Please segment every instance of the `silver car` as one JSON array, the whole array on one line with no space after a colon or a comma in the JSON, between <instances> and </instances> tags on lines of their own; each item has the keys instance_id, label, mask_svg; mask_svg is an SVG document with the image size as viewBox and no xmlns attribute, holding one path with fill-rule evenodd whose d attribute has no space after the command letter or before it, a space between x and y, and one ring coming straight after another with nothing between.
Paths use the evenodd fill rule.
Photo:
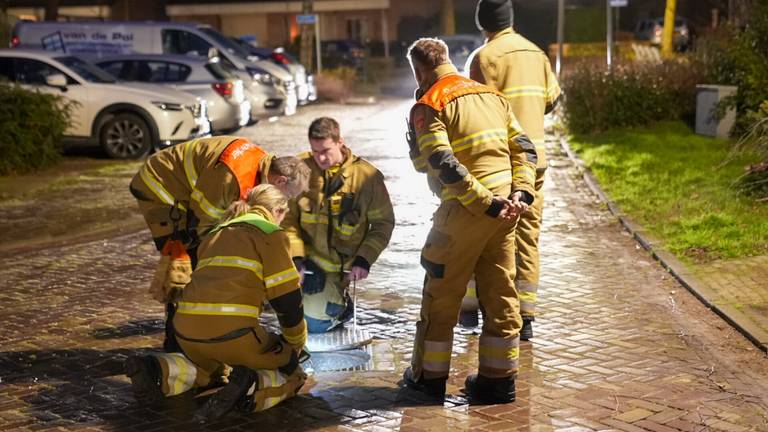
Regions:
<instances>
[{"instance_id":1,"label":"silver car","mask_svg":"<svg viewBox=\"0 0 768 432\"><path fill-rule=\"evenodd\" d=\"M208 114L213 132L218 133L231 133L250 122L251 102L247 99L242 81L222 65L218 58L209 59L191 56L171 55L131 54L103 58L96 63L120 80L152 83L168 85L202 98L207 102Z\"/></svg>"}]
</instances>

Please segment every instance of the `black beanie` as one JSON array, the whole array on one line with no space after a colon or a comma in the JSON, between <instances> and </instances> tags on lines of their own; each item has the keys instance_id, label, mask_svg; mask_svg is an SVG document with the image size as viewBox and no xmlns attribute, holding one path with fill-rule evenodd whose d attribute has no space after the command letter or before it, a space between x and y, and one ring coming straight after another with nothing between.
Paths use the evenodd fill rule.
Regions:
<instances>
[{"instance_id":1,"label":"black beanie","mask_svg":"<svg viewBox=\"0 0 768 432\"><path fill-rule=\"evenodd\" d=\"M476 24L479 29L489 32L496 32L512 26L512 9L511 0L480 0L477 5L476 14Z\"/></svg>"}]
</instances>

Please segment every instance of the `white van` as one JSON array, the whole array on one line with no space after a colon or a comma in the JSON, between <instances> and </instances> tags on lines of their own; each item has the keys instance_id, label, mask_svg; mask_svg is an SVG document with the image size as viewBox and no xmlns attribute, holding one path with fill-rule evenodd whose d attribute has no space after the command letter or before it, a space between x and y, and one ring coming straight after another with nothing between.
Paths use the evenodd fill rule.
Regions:
<instances>
[{"instance_id":1,"label":"white van","mask_svg":"<svg viewBox=\"0 0 768 432\"><path fill-rule=\"evenodd\" d=\"M286 94L285 114L290 115L296 112L297 100L294 80L289 72L267 61L249 61L247 52L210 26L202 24L169 22L34 22L22 21L16 24L12 37L12 45L16 47L56 51L83 57L90 60L96 60L103 57L136 53L155 54L174 54L208 56L212 48L217 50L222 62L238 72L238 76L246 82L248 86L275 85Z\"/></svg>"}]
</instances>

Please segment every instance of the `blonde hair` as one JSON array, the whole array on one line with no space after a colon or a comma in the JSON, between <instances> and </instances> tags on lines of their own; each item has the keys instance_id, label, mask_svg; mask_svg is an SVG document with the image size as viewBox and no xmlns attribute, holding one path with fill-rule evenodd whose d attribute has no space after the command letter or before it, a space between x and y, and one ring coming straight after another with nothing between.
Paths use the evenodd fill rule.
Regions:
<instances>
[{"instance_id":1,"label":"blonde hair","mask_svg":"<svg viewBox=\"0 0 768 432\"><path fill-rule=\"evenodd\" d=\"M250 190L245 200L239 200L234 202L230 205L221 221L223 223L251 212L260 208L269 212L271 217L275 213L279 214L288 211L288 198L276 187L270 184L260 184Z\"/></svg>"},{"instance_id":2,"label":"blonde hair","mask_svg":"<svg viewBox=\"0 0 768 432\"><path fill-rule=\"evenodd\" d=\"M407 53L407 57L411 64L416 62L425 67L430 69L434 69L438 66L442 64L450 63L447 44L442 40L435 38L421 38L414 42L409 48Z\"/></svg>"}]
</instances>

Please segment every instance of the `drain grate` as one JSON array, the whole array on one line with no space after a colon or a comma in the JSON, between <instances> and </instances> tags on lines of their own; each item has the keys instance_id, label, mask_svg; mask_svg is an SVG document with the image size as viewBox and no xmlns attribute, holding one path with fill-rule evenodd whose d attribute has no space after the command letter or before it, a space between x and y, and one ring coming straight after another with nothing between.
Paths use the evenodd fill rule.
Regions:
<instances>
[{"instance_id":1,"label":"drain grate","mask_svg":"<svg viewBox=\"0 0 768 432\"><path fill-rule=\"evenodd\" d=\"M371 345L372 338L369 332L354 326L338 328L332 332L317 334L310 334L306 346L312 357L303 366L309 372L350 371L361 371L373 369Z\"/></svg>"}]
</instances>

